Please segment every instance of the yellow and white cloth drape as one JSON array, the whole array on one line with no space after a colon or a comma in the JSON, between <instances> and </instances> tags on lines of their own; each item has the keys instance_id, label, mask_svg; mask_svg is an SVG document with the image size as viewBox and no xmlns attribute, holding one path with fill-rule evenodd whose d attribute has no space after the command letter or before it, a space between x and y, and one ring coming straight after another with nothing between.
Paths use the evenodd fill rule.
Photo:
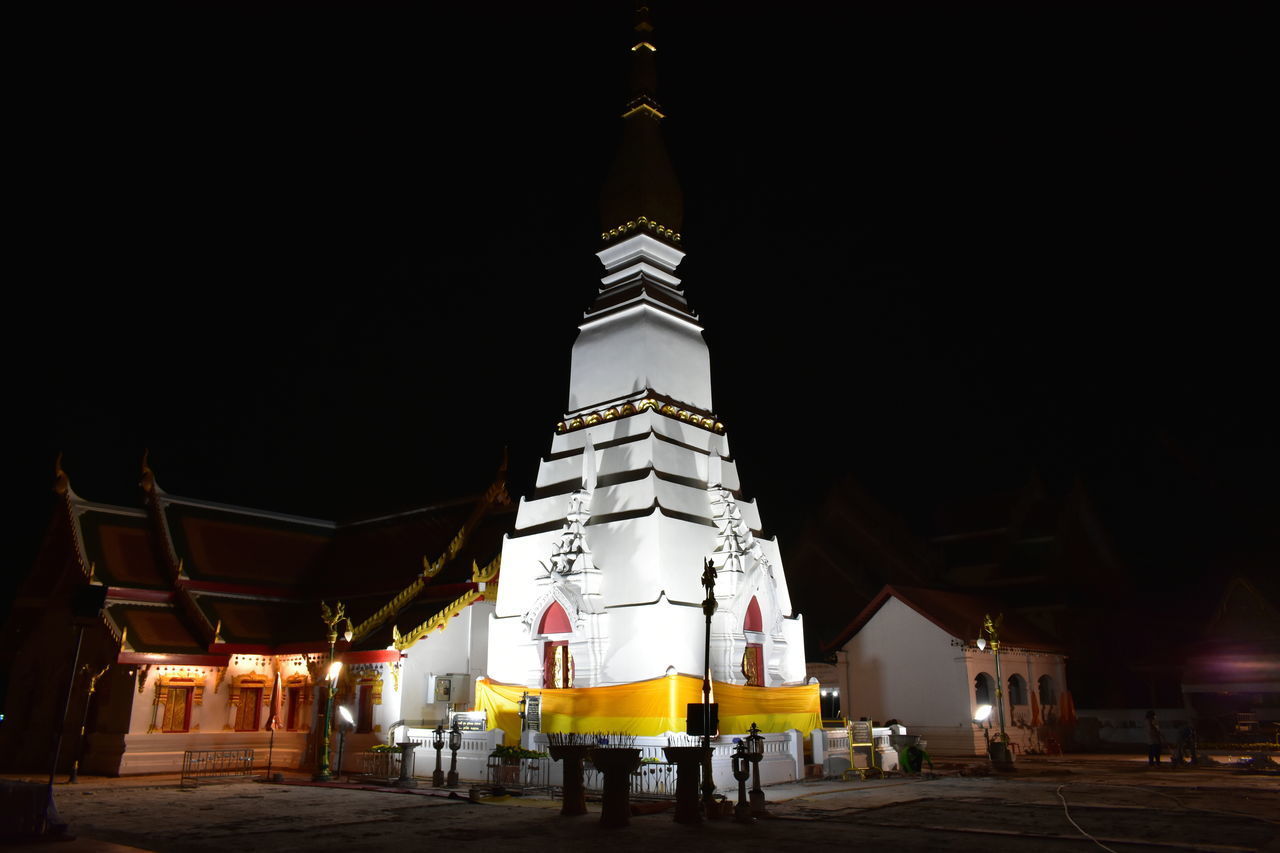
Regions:
<instances>
[{"instance_id":1,"label":"yellow and white cloth drape","mask_svg":"<svg viewBox=\"0 0 1280 853\"><path fill-rule=\"evenodd\" d=\"M650 737L670 731L685 731L686 704L702 702L702 679L679 674L628 684L589 688L543 689L496 683L482 678L476 681L475 710L486 711L488 729L499 728L504 731L504 743L518 744L521 726L519 701L525 694L541 696L541 730L563 732L608 732ZM724 733L745 733L754 721L763 732L775 732L796 729L806 733L821 726L818 684L789 687L756 687L713 682L712 700L719 705L719 730Z\"/></svg>"}]
</instances>

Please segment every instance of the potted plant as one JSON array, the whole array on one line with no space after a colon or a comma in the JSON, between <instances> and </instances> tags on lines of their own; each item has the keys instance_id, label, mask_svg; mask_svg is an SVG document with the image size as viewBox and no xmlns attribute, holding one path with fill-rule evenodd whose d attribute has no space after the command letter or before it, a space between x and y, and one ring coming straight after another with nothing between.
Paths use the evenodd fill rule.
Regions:
<instances>
[{"instance_id":1,"label":"potted plant","mask_svg":"<svg viewBox=\"0 0 1280 853\"><path fill-rule=\"evenodd\" d=\"M515 785L519 783L520 775L520 764L522 759L538 759L546 757L546 753L531 750L515 745L504 745L497 746L489 755L490 767L494 770L495 782L498 786Z\"/></svg>"}]
</instances>

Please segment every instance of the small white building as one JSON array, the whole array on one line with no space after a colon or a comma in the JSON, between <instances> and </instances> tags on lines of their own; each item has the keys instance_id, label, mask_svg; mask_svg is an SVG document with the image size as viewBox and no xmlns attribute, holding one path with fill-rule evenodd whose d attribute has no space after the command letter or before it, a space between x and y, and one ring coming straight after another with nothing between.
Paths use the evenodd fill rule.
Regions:
<instances>
[{"instance_id":1,"label":"small white building","mask_svg":"<svg viewBox=\"0 0 1280 853\"><path fill-rule=\"evenodd\" d=\"M1060 647L1010 610L997 628L1002 689L997 691L995 654L990 643L978 648L985 615L1000 618L1000 602L952 592L922 588L886 586L828 648L836 653L836 671L843 709L850 719L898 720L926 740L931 754L984 755L988 738L999 733L1001 708L1013 753L1051 749L1063 740L1057 726L1070 702L1065 679L1065 655ZM986 724L974 722L980 706L993 706Z\"/></svg>"}]
</instances>

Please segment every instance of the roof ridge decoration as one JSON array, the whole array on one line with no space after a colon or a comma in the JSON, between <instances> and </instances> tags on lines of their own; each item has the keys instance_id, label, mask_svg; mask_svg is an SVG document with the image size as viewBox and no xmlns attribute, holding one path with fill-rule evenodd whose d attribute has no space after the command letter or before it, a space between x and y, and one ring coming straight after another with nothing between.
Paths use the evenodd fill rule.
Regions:
<instances>
[{"instance_id":1,"label":"roof ridge decoration","mask_svg":"<svg viewBox=\"0 0 1280 853\"><path fill-rule=\"evenodd\" d=\"M508 451L504 446L501 464L494 481L483 494L470 515L442 553L433 562L423 556L423 570L415 579L388 602L353 630L353 640L357 642L376 630L411 602L424 588L427 581L438 574L457 554L465 544L473 530L494 505L505 505L511 501L505 486L508 466Z\"/></svg>"},{"instance_id":2,"label":"roof ridge decoration","mask_svg":"<svg viewBox=\"0 0 1280 853\"><path fill-rule=\"evenodd\" d=\"M176 608L180 621L184 615L195 622L197 639L209 644L215 643L217 635L215 628L186 587L185 581L189 580L182 559L177 553L169 529L164 504L165 491L159 486L155 473L149 464L149 449L144 449L142 458L139 485L144 493L144 501L151 522L162 544L163 559L175 593Z\"/></svg>"},{"instance_id":3,"label":"roof ridge decoration","mask_svg":"<svg viewBox=\"0 0 1280 853\"><path fill-rule=\"evenodd\" d=\"M772 563L744 519L733 493L718 482L709 482L707 490L713 510L713 519L718 529L716 546L709 557L719 574L731 576L735 581L725 598L752 593L758 588L766 591L771 603L772 620L769 634L779 634L783 616L777 597L777 582ZM712 457L719 457L718 449L713 448ZM719 464L711 466L718 470L709 473L719 474Z\"/></svg>"},{"instance_id":4,"label":"roof ridge decoration","mask_svg":"<svg viewBox=\"0 0 1280 853\"><path fill-rule=\"evenodd\" d=\"M80 500L71 487L69 477L62 466L63 454L60 450L56 457L55 466L53 492L61 497L74 547L77 562L82 573L92 582L94 569L88 558L81 530L77 520L79 514L75 506Z\"/></svg>"}]
</instances>

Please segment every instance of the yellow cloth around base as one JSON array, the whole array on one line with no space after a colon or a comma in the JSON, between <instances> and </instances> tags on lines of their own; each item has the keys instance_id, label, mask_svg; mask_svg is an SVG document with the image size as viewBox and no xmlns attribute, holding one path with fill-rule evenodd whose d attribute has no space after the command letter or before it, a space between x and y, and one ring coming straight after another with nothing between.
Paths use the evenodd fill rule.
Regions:
<instances>
[{"instance_id":1,"label":"yellow cloth around base","mask_svg":"<svg viewBox=\"0 0 1280 853\"><path fill-rule=\"evenodd\" d=\"M486 679L477 679L475 709L486 712L488 729L502 728L505 743L518 744L521 727L518 703L525 693L542 696L540 730L563 732L606 732L655 737L669 731L685 731L686 704L701 702L702 679L687 675L674 675L628 684L590 688L544 689L494 683ZM719 729L725 733L745 733L754 721L763 732L778 732L796 728L805 733L821 726L818 684L789 687L754 687L713 682L712 701L719 703Z\"/></svg>"}]
</instances>

